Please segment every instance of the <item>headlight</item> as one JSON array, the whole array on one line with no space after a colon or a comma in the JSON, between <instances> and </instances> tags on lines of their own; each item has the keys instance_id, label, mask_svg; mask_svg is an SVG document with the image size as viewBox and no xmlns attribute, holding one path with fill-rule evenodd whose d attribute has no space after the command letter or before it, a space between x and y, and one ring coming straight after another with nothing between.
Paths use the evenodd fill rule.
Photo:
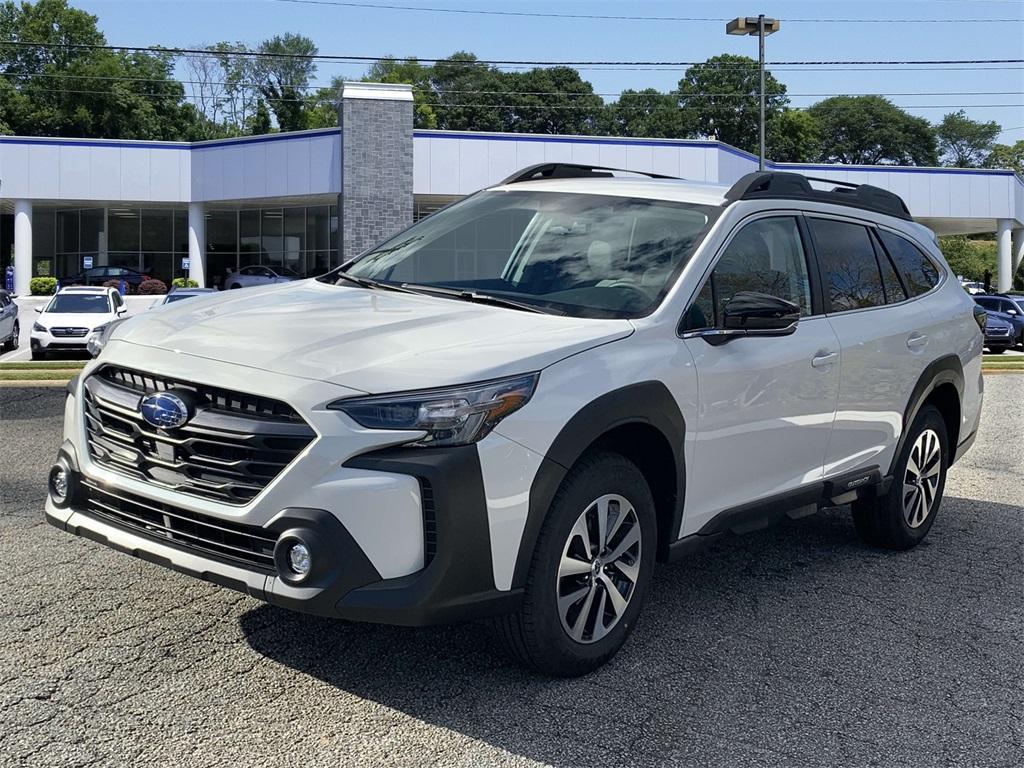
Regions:
<instances>
[{"instance_id":1,"label":"headlight","mask_svg":"<svg viewBox=\"0 0 1024 768\"><path fill-rule=\"evenodd\" d=\"M97 357L110 339L112 333L118 325L129 318L120 318L101 325L94 329L88 338L86 346L88 351L93 357Z\"/></svg>"},{"instance_id":2,"label":"headlight","mask_svg":"<svg viewBox=\"0 0 1024 768\"><path fill-rule=\"evenodd\" d=\"M483 438L503 419L526 404L534 392L540 374L532 374L449 388L376 396L348 398L331 403L328 408L342 411L362 426L371 429L394 430L422 430L427 434L411 444L417 446L450 446L470 444Z\"/></svg>"},{"instance_id":3,"label":"headlight","mask_svg":"<svg viewBox=\"0 0 1024 768\"><path fill-rule=\"evenodd\" d=\"M32 332L44 332L42 333L49 332L47 328L38 322L34 322L32 328Z\"/></svg>"}]
</instances>

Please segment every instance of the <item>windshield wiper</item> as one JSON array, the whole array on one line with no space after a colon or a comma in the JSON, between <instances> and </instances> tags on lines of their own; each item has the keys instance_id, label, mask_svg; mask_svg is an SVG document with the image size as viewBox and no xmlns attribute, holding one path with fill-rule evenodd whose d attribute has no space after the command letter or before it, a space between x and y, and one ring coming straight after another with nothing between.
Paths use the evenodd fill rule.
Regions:
<instances>
[{"instance_id":1,"label":"windshield wiper","mask_svg":"<svg viewBox=\"0 0 1024 768\"><path fill-rule=\"evenodd\" d=\"M543 309L535 305L489 294L480 293L472 291L438 286L407 283L402 283L401 287L410 291L438 295L476 303L485 304L536 313L563 315L561 311L553 309Z\"/></svg>"},{"instance_id":2,"label":"windshield wiper","mask_svg":"<svg viewBox=\"0 0 1024 768\"><path fill-rule=\"evenodd\" d=\"M399 292L411 293L413 292L399 285L380 282L365 278L355 276L345 272L335 272L334 276L364 288L389 290Z\"/></svg>"}]
</instances>

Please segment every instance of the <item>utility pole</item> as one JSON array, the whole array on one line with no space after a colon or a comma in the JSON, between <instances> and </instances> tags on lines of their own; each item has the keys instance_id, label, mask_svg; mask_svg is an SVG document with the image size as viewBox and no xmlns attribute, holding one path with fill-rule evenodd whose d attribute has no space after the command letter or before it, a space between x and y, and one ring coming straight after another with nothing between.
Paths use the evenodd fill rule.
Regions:
<instances>
[{"instance_id":1,"label":"utility pole","mask_svg":"<svg viewBox=\"0 0 1024 768\"><path fill-rule=\"evenodd\" d=\"M759 170L763 172L765 164L765 37L776 32L780 29L780 22L776 19L766 18L763 13L756 17L739 17L728 22L726 26L727 35L757 35L759 39L759 56L758 60L759 78Z\"/></svg>"}]
</instances>

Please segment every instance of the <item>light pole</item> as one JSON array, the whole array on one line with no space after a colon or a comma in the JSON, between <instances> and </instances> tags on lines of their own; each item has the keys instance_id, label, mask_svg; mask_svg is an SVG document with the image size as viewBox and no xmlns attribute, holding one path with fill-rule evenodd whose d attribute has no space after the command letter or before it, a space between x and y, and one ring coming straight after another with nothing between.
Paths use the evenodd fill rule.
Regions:
<instances>
[{"instance_id":1,"label":"light pole","mask_svg":"<svg viewBox=\"0 0 1024 768\"><path fill-rule=\"evenodd\" d=\"M759 39L759 100L760 104L759 115L759 170L763 171L765 162L765 77L764 73L765 51L765 37L779 30L780 26L779 20L766 18L763 13L756 17L738 17L728 22L726 26L727 35L757 35Z\"/></svg>"}]
</instances>

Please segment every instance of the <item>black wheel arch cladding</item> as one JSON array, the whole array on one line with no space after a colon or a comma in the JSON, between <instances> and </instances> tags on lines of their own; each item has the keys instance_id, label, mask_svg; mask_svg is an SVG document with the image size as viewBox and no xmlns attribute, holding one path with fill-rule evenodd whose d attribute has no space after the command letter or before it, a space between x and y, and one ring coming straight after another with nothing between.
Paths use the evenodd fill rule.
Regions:
<instances>
[{"instance_id":1,"label":"black wheel arch cladding","mask_svg":"<svg viewBox=\"0 0 1024 768\"><path fill-rule=\"evenodd\" d=\"M908 438L908 431L921 409L940 388L949 385L955 388L957 395L957 416L956 423L950 424L949 415L939 408L947 425L947 438L950 445L946 447L952 454L956 449L959 437L959 419L964 390L964 378L962 364L958 356L950 354L935 360L923 371L910 395L903 417L902 430L889 469L889 475L893 472Z\"/></svg>"},{"instance_id":2,"label":"black wheel arch cladding","mask_svg":"<svg viewBox=\"0 0 1024 768\"><path fill-rule=\"evenodd\" d=\"M555 438L535 476L530 489L528 513L517 556L512 587L521 587L525 584L537 539L552 501L566 475L581 456L604 436L616 430L624 436L643 434L630 428L649 428L660 433L672 455L674 481L659 494L653 487L659 521L658 559L666 558L668 544L674 539L681 525L685 488L684 447L685 421L676 401L664 383L659 381L646 381L633 384L608 392L587 404L572 416ZM639 445L635 443L627 446L608 445L609 450L643 456L645 452L661 452L663 447Z\"/></svg>"}]
</instances>

